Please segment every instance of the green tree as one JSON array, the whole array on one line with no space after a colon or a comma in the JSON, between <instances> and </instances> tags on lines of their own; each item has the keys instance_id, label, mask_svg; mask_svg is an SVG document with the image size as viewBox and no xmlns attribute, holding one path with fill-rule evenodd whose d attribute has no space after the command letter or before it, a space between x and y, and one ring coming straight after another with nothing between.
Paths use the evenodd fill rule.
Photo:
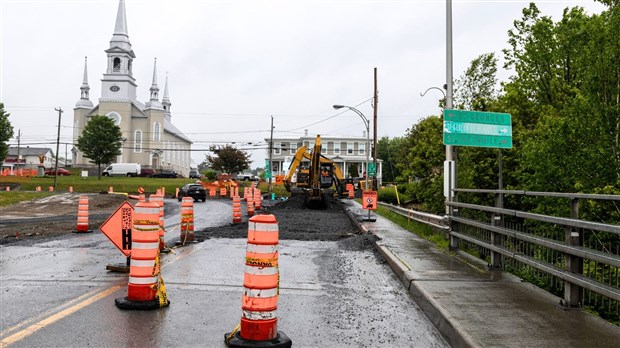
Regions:
<instances>
[{"instance_id":1,"label":"green tree","mask_svg":"<svg viewBox=\"0 0 620 348\"><path fill-rule=\"evenodd\" d=\"M230 174L238 173L248 168L251 163L249 153L238 149L230 145L221 146L219 145L212 145L209 149L214 155L206 155L206 161L211 168L215 170Z\"/></svg>"},{"instance_id":2,"label":"green tree","mask_svg":"<svg viewBox=\"0 0 620 348\"><path fill-rule=\"evenodd\" d=\"M479 56L473 60L463 76L456 80L455 85L454 104L456 108L468 110L487 111L497 97L497 59L493 53L487 53Z\"/></svg>"},{"instance_id":3,"label":"green tree","mask_svg":"<svg viewBox=\"0 0 620 348\"><path fill-rule=\"evenodd\" d=\"M445 150L442 139L443 126L442 119L437 116L429 116L408 129L403 143L404 153L404 160L396 165L401 172L400 182L412 182L415 187L413 194L415 195L415 200L421 203L421 208L427 211L437 213L441 213L444 208L443 185L443 162L445 158Z\"/></svg>"},{"instance_id":4,"label":"green tree","mask_svg":"<svg viewBox=\"0 0 620 348\"><path fill-rule=\"evenodd\" d=\"M101 165L111 163L116 157L121 154L122 138L122 133L119 126L115 125L113 120L105 116L95 115L87 123L81 135L77 141L77 148L84 153L85 157L89 158L89 162L98 165L98 178L100 181L101 171Z\"/></svg>"},{"instance_id":5,"label":"green tree","mask_svg":"<svg viewBox=\"0 0 620 348\"><path fill-rule=\"evenodd\" d=\"M4 111L4 104L0 102L0 162L4 160L8 154L8 146L7 142L12 138L14 133L13 128L8 118L10 114Z\"/></svg>"},{"instance_id":6,"label":"green tree","mask_svg":"<svg viewBox=\"0 0 620 348\"><path fill-rule=\"evenodd\" d=\"M396 182L397 177L401 176L401 173L398 164L403 161L403 150L406 148L403 146L405 141L403 137L393 137L395 138L382 137L377 143L377 158L383 160L382 167L382 174L383 182Z\"/></svg>"}]
</instances>

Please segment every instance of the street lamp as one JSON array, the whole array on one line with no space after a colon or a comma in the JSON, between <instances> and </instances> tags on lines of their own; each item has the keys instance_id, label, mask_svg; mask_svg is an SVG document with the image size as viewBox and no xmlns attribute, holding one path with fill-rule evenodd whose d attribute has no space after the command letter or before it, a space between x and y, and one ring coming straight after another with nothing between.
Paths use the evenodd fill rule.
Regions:
<instances>
[{"instance_id":1,"label":"street lamp","mask_svg":"<svg viewBox=\"0 0 620 348\"><path fill-rule=\"evenodd\" d=\"M358 114L362 119L365 123L366 127L367 140L366 151L366 163L365 174L366 172L365 189L368 190L369 188L369 173L368 169L369 159L370 141L369 140L369 120L357 109L356 108L344 105L333 105L333 108L337 110L343 108L347 108L352 111Z\"/></svg>"}]
</instances>

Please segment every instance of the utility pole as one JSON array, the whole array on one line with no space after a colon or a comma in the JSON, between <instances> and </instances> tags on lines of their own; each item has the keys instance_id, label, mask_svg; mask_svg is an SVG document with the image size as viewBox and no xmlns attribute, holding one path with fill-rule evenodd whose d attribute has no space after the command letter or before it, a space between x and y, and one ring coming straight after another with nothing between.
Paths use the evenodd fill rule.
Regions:
<instances>
[{"instance_id":1,"label":"utility pole","mask_svg":"<svg viewBox=\"0 0 620 348\"><path fill-rule=\"evenodd\" d=\"M60 136L61 120L61 116L63 112L62 108L60 106L59 108L55 108L55 111L58 111L58 128L57 137L55 167L54 184L54 188L58 187L57 186L57 182L58 172L57 173L58 167L58 163L59 143Z\"/></svg>"},{"instance_id":2,"label":"utility pole","mask_svg":"<svg viewBox=\"0 0 620 348\"><path fill-rule=\"evenodd\" d=\"M447 0L446 3L446 101L444 111L444 121L445 119L445 110L453 108L453 63L452 40L452 0ZM446 159L447 165L444 166L444 176L448 177L445 182L448 186L446 199L450 202L453 201L453 182L456 187L456 163L453 151L453 146L446 145ZM451 215L451 208L446 205L446 214ZM450 177L454 174L454 178Z\"/></svg>"},{"instance_id":3,"label":"utility pole","mask_svg":"<svg viewBox=\"0 0 620 348\"><path fill-rule=\"evenodd\" d=\"M17 141L18 139L17 153L17 157L16 161L17 165L17 169L19 169L19 165L20 151L21 129L19 129L18 132Z\"/></svg>"},{"instance_id":4,"label":"utility pole","mask_svg":"<svg viewBox=\"0 0 620 348\"><path fill-rule=\"evenodd\" d=\"M269 170L269 181L268 188L270 193L272 193L273 188L272 183L272 175L273 171L271 167L272 165L273 142L273 128L274 130L273 121L273 116L271 116L270 140L269 147L269 165L267 169Z\"/></svg>"},{"instance_id":5,"label":"utility pole","mask_svg":"<svg viewBox=\"0 0 620 348\"><path fill-rule=\"evenodd\" d=\"M378 103L378 94L377 69L375 66L374 71L374 112L373 135L373 160L375 168L375 175L373 181L373 190L377 190L378 181L377 180L378 169L377 164L377 125Z\"/></svg>"}]
</instances>

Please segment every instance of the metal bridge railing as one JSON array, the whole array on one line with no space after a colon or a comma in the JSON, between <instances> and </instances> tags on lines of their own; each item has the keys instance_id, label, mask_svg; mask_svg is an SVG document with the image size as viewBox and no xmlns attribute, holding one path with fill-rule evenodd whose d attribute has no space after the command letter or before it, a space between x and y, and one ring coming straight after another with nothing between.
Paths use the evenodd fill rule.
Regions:
<instances>
[{"instance_id":1,"label":"metal bridge railing","mask_svg":"<svg viewBox=\"0 0 620 348\"><path fill-rule=\"evenodd\" d=\"M439 216L385 204L381 205L401 215L443 231L449 236L451 248L468 250L487 260L490 267L507 270L563 298L565 307L577 307L588 306L617 318L620 314L620 226L579 219L580 202L606 201L614 204L620 200L618 195L578 194L501 190L455 189L460 200L464 194L485 196L474 201L494 202L495 206L454 201L446 203L452 212L451 216ZM566 201L565 210L571 217L560 217L504 208L504 195L520 197L533 197L539 199Z\"/></svg>"}]
</instances>

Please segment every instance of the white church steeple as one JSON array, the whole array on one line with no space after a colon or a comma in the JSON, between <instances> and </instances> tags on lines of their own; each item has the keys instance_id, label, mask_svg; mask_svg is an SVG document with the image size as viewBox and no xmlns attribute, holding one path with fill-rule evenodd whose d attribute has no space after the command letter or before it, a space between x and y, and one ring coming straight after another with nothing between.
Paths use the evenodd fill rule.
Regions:
<instances>
[{"instance_id":1,"label":"white church steeple","mask_svg":"<svg viewBox=\"0 0 620 348\"><path fill-rule=\"evenodd\" d=\"M169 94L168 81L168 76L166 73L166 79L163 98L162 99L162 103L164 110L164 117L169 121L171 121L171 115L170 111L171 105Z\"/></svg>"},{"instance_id":2,"label":"white church steeple","mask_svg":"<svg viewBox=\"0 0 620 348\"><path fill-rule=\"evenodd\" d=\"M87 70L87 57L85 57L85 61L83 77L83 82L80 88L81 92L81 97L76 104L76 108L86 108L90 109L93 108L93 104L89 99L89 92L90 88L88 83Z\"/></svg>"},{"instance_id":3,"label":"white church steeple","mask_svg":"<svg viewBox=\"0 0 620 348\"><path fill-rule=\"evenodd\" d=\"M137 85L133 76L132 66L134 57L136 58L131 46L128 35L126 13L124 0L119 0L117 14L114 31L110 44L110 48L106 50L108 60L108 64L106 72L102 81L102 99L115 100L136 100L136 89Z\"/></svg>"},{"instance_id":4,"label":"white church steeple","mask_svg":"<svg viewBox=\"0 0 620 348\"><path fill-rule=\"evenodd\" d=\"M157 82L157 58L155 58L154 63L153 76L152 80L152 84L150 88L150 99L145 105L147 109L150 108L162 109L162 105L159 101L158 96L159 90Z\"/></svg>"}]
</instances>

